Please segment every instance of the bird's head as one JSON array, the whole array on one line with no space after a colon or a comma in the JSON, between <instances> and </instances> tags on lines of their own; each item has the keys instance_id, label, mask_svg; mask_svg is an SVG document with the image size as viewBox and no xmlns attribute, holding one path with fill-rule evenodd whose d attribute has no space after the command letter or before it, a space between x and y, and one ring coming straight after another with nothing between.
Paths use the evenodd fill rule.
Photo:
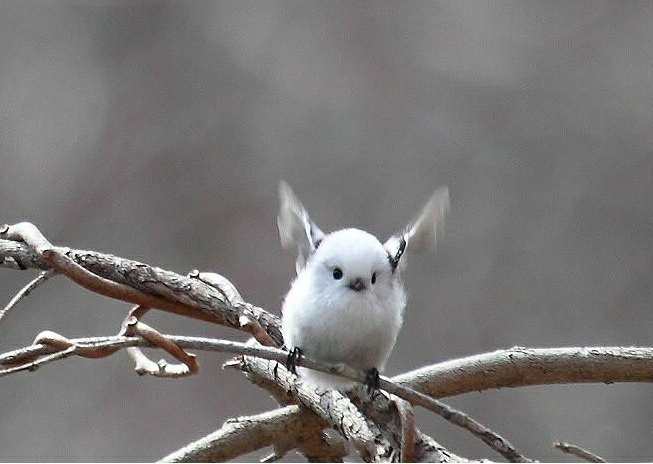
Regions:
<instances>
[{"instance_id":1,"label":"bird's head","mask_svg":"<svg viewBox=\"0 0 653 464\"><path fill-rule=\"evenodd\" d=\"M379 288L387 287L390 283L393 272L387 251L376 237L362 230L351 228L337 231L324 237L308 262L307 271L312 272L319 283L322 287L336 290L363 294L374 292Z\"/></svg>"}]
</instances>

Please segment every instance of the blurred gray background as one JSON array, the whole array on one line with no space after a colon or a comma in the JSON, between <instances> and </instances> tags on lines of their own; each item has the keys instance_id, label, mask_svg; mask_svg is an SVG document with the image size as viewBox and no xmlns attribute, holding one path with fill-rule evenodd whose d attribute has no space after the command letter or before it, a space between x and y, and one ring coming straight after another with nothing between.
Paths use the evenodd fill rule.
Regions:
<instances>
[{"instance_id":1,"label":"blurred gray background","mask_svg":"<svg viewBox=\"0 0 653 464\"><path fill-rule=\"evenodd\" d=\"M437 254L412 256L405 277L409 294L406 322L388 366L389 375L452 358L513 346L652 345L653 211L653 56L651 2L431 2L427 3L75 1L0 1L0 222L34 221L54 244L104 251L182 272L195 268L218 271L231 279L247 300L277 313L294 271L294 255L280 250L276 222L278 180L286 178L325 231L354 224L384 238L405 224L438 185L449 185L453 206ZM0 461L152 461L217 428L226 418L270 410L276 404L236 372L220 370L227 355L200 353L201 375L176 381L137 377L123 352L101 361L73 359L0 380ZM569 440L616 461L653 460L653 386L641 384L548 386L471 394L448 400L504 435L532 458L563 461L568 458L550 449L552 440ZM73 337L116 333L128 306L90 293L58 277L32 295L0 325L0 350L26 346L39 331L49 329ZM476 440L431 414L418 413L419 426L454 451L466 456L500 459ZM151 314L146 321L167 332L245 340L241 333L164 314ZM0 297L3 304L36 273L0 270Z\"/></svg>"}]
</instances>

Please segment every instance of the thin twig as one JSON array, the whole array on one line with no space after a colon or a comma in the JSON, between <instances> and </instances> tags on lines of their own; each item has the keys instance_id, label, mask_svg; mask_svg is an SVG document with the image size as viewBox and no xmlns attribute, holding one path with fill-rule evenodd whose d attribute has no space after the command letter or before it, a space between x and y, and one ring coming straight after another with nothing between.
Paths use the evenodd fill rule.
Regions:
<instances>
[{"instance_id":1,"label":"thin twig","mask_svg":"<svg viewBox=\"0 0 653 464\"><path fill-rule=\"evenodd\" d=\"M271 463L276 462L284 457L284 455L278 455L276 451L275 451L264 457L259 460L260 463Z\"/></svg>"},{"instance_id":2,"label":"thin twig","mask_svg":"<svg viewBox=\"0 0 653 464\"><path fill-rule=\"evenodd\" d=\"M242 330L250 334L260 343L264 346L270 346L272 347L277 346L275 342L269 334L267 334L258 321L257 321L251 317L243 315L239 319L239 323Z\"/></svg>"},{"instance_id":3,"label":"thin twig","mask_svg":"<svg viewBox=\"0 0 653 464\"><path fill-rule=\"evenodd\" d=\"M1 370L0 371L0 377L24 371L28 371L33 372L43 365L78 354L75 351L79 348L73 345L68 348L61 350L25 364Z\"/></svg>"},{"instance_id":4,"label":"thin twig","mask_svg":"<svg viewBox=\"0 0 653 464\"><path fill-rule=\"evenodd\" d=\"M31 292L57 273L52 269L42 271L39 275L22 288L0 312L0 323L8 312L14 308L20 300L28 296Z\"/></svg>"},{"instance_id":5,"label":"thin twig","mask_svg":"<svg viewBox=\"0 0 653 464\"><path fill-rule=\"evenodd\" d=\"M104 358L118 351L121 347L115 347L106 344L104 345L99 341L105 337L98 337L98 344L80 345L76 346L74 353L76 356L93 359ZM76 345L75 342L55 332L46 330L38 334L32 343L34 345L42 344L48 346L57 351L66 349ZM39 357L34 355L28 357L24 362L28 362Z\"/></svg>"},{"instance_id":6,"label":"thin twig","mask_svg":"<svg viewBox=\"0 0 653 464\"><path fill-rule=\"evenodd\" d=\"M196 374L199 370L199 366L195 355L187 352L153 328L139 320L137 313L145 314L148 308L136 307L129 313L131 314L123 324L124 330L124 335L128 336L139 335L155 346L162 349L182 363L171 364L162 359L158 362L151 361L138 347L132 347L126 349L131 359L135 362L135 366L134 370L140 375L148 374L158 377L182 377Z\"/></svg>"},{"instance_id":7,"label":"thin twig","mask_svg":"<svg viewBox=\"0 0 653 464\"><path fill-rule=\"evenodd\" d=\"M480 439L510 462L532 462L532 460L521 454L509 441L466 414L435 399L410 388L399 385L383 377L380 379L380 388L401 398L409 402L414 405L418 405L439 415L451 423L468 431Z\"/></svg>"},{"instance_id":8,"label":"thin twig","mask_svg":"<svg viewBox=\"0 0 653 464\"><path fill-rule=\"evenodd\" d=\"M575 445L565 442L554 442L553 447L565 453L573 455L588 462L599 463L603 463L607 461L601 457L593 453Z\"/></svg>"}]
</instances>

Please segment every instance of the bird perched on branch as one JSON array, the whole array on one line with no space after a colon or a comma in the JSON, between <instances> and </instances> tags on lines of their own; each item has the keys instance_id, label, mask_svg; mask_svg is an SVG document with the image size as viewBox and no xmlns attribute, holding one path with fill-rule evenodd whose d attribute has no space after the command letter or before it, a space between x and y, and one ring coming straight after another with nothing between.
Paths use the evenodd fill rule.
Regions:
<instances>
[{"instance_id":1,"label":"bird perched on branch","mask_svg":"<svg viewBox=\"0 0 653 464\"><path fill-rule=\"evenodd\" d=\"M300 353L328 363L343 364L368 372L368 389L374 387L392 349L402 324L406 296L400 274L405 265L405 252L427 247L435 251L437 232L442 226L449 204L449 193L446 187L436 190L419 215L400 232L382 243L370 233L354 228L348 228L325 234L310 218L306 210L287 183L283 181L279 184L280 210L277 221L282 245L286 248L296 245L298 252L296 266L297 276L285 298L282 309L282 331L286 347L290 350L288 365L293 370ZM299 367L300 378L324 389L344 389L354 383L344 378Z\"/></svg>"}]
</instances>

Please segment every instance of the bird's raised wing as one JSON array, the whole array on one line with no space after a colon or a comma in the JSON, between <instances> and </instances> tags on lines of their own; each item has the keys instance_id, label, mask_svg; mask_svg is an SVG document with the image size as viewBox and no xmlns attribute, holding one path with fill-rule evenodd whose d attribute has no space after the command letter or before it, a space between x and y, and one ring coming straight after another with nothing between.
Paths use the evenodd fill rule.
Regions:
<instances>
[{"instance_id":1,"label":"bird's raised wing","mask_svg":"<svg viewBox=\"0 0 653 464\"><path fill-rule=\"evenodd\" d=\"M296 244L298 252L296 263L296 268L297 274L304 267L309 256L314 252L325 235L310 218L305 208L295 195L291 188L285 181L280 181L279 187L280 210L277 219L277 223L280 235L282 246L286 249Z\"/></svg>"},{"instance_id":2,"label":"bird's raised wing","mask_svg":"<svg viewBox=\"0 0 653 464\"><path fill-rule=\"evenodd\" d=\"M449 209L450 203L448 187L441 187L435 191L429 200L414 220L409 223L403 231L390 237L384 244L384 247L388 253L391 265L394 271L397 267L403 268L406 260L401 258L408 249L415 251L427 247L434 251L436 247L437 237L438 231L441 230L444 224L444 218Z\"/></svg>"}]
</instances>

